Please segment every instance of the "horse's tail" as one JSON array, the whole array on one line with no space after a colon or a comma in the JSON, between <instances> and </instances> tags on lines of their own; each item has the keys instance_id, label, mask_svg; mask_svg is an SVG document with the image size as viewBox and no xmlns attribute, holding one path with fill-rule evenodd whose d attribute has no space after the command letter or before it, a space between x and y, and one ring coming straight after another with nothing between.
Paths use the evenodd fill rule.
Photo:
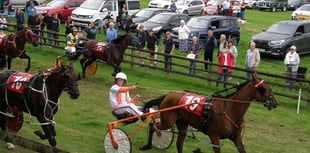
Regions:
<instances>
[{"instance_id":1,"label":"horse's tail","mask_svg":"<svg viewBox=\"0 0 310 153\"><path fill-rule=\"evenodd\" d=\"M143 109L144 111L153 106L157 106L159 108L161 104L161 103L166 96L166 95L159 97L155 99L149 100L151 101L146 102Z\"/></svg>"}]
</instances>

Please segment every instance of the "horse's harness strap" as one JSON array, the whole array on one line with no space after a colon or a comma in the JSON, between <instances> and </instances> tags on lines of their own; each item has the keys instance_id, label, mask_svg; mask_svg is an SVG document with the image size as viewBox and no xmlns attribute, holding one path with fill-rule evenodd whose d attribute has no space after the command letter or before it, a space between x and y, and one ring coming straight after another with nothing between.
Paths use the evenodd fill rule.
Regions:
<instances>
[{"instance_id":1,"label":"horse's harness strap","mask_svg":"<svg viewBox=\"0 0 310 153\"><path fill-rule=\"evenodd\" d=\"M38 76L39 75L34 75L36 76L33 76L31 80L29 85L27 87L24 92L24 96L26 96L26 100L29 101L30 101L31 91L33 90L31 90L33 85L35 82Z\"/></svg>"},{"instance_id":2,"label":"horse's harness strap","mask_svg":"<svg viewBox=\"0 0 310 153\"><path fill-rule=\"evenodd\" d=\"M231 124L235 127L239 129L240 128L242 128L243 123L242 123L239 125L234 122L229 116L226 112L226 108L227 104L225 100L224 102L224 112L223 113L226 119L230 122L231 122Z\"/></svg>"}]
</instances>

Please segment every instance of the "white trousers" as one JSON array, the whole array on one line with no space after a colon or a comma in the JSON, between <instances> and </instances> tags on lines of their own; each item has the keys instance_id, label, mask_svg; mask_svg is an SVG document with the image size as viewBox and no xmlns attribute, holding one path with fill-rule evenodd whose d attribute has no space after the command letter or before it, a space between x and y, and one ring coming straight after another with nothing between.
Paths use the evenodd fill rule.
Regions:
<instances>
[{"instance_id":1,"label":"white trousers","mask_svg":"<svg viewBox=\"0 0 310 153\"><path fill-rule=\"evenodd\" d=\"M127 104L123 104L119 105L114 108L114 113L117 114L125 114L123 113L127 112L131 114L136 116L141 115L144 113L139 110L140 108L141 110L141 106L137 106L131 103Z\"/></svg>"}]
</instances>

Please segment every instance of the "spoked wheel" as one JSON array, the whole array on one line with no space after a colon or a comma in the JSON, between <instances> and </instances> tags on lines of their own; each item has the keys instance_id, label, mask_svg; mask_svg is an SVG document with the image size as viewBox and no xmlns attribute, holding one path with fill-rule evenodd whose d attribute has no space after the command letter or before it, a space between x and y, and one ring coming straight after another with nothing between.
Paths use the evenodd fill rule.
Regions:
<instances>
[{"instance_id":1,"label":"spoked wheel","mask_svg":"<svg viewBox=\"0 0 310 153\"><path fill-rule=\"evenodd\" d=\"M169 148L172 144L174 139L174 128L171 128L171 129L159 131L156 130L153 134L152 143L153 147L157 148L158 149L164 150ZM147 132L149 135L150 126L148 126ZM151 124L155 126L156 126L156 122L155 124Z\"/></svg>"},{"instance_id":2,"label":"spoked wheel","mask_svg":"<svg viewBox=\"0 0 310 153\"><path fill-rule=\"evenodd\" d=\"M108 131L105 135L104 144L105 152L108 153L131 153L131 144L130 140L127 135L123 130L117 128L113 128L112 131L114 138L117 144L117 147L114 148L112 144L112 143L110 136Z\"/></svg>"}]
</instances>

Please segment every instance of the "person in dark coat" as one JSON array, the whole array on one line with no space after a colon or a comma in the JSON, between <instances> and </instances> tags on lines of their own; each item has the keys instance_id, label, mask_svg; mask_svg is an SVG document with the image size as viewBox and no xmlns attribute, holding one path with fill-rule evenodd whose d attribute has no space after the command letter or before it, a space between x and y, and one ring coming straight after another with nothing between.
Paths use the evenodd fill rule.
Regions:
<instances>
[{"instance_id":1,"label":"person in dark coat","mask_svg":"<svg viewBox=\"0 0 310 153\"><path fill-rule=\"evenodd\" d=\"M24 14L21 9L22 8L18 8L17 11L15 18L16 18L16 26L17 26L16 30L19 31L24 29Z\"/></svg>"},{"instance_id":2,"label":"person in dark coat","mask_svg":"<svg viewBox=\"0 0 310 153\"><path fill-rule=\"evenodd\" d=\"M214 49L217 45L217 43L216 39L213 35L213 31L209 29L208 32L208 37L206 39L204 47L204 60L209 62L213 62L213 55ZM205 67L206 71L208 69L208 65L206 62Z\"/></svg>"}]
</instances>

